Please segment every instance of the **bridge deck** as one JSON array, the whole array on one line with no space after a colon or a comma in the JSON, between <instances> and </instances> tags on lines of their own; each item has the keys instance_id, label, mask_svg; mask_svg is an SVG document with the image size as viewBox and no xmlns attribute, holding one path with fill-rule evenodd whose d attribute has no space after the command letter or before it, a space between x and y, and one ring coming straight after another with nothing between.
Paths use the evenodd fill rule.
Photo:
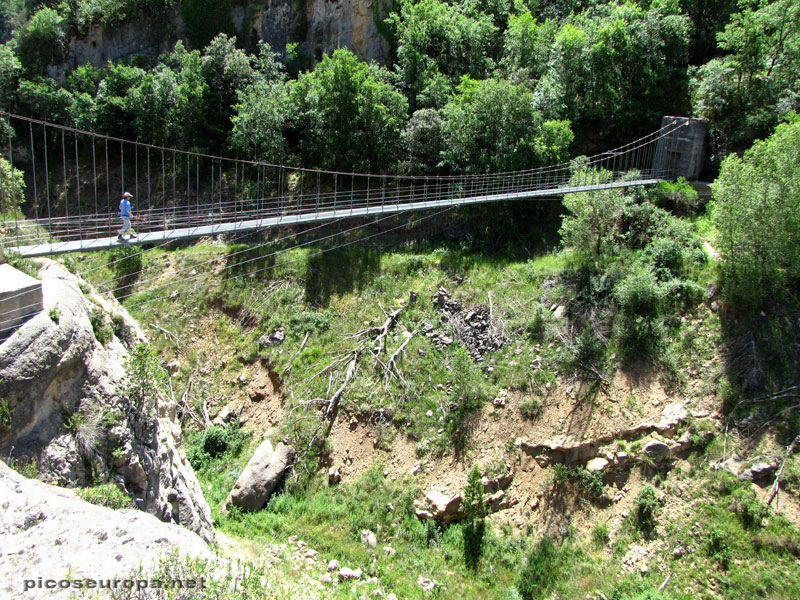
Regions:
<instances>
[{"instance_id":1,"label":"bridge deck","mask_svg":"<svg viewBox=\"0 0 800 600\"><path fill-rule=\"evenodd\" d=\"M285 225L319 222L348 217L357 217L388 214L509 200L559 196L566 194L620 188L656 185L661 179L642 179L633 181L613 182L590 185L487 195L464 198L457 198L352 207L314 212L302 212L257 219L231 222L220 222L207 225L143 233L133 240L120 242L116 237L108 237L13 247L7 247L5 251L14 252L25 257L30 257L79 251L94 251L126 245L162 243L168 241L187 239L220 234L244 232ZM225 215L215 217L225 220Z\"/></svg>"}]
</instances>

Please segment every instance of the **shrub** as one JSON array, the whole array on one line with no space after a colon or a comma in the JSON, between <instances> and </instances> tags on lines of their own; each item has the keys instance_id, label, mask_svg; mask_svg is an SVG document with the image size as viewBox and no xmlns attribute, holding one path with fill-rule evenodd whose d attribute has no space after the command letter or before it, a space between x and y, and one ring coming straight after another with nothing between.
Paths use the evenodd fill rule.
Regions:
<instances>
[{"instance_id":1,"label":"shrub","mask_svg":"<svg viewBox=\"0 0 800 600\"><path fill-rule=\"evenodd\" d=\"M84 500L93 504L115 509L133 508L133 503L130 497L118 489L116 485L112 483L108 483L98 486L80 489L76 489L76 494Z\"/></svg>"},{"instance_id":2,"label":"shrub","mask_svg":"<svg viewBox=\"0 0 800 600\"><path fill-rule=\"evenodd\" d=\"M236 427L225 427L213 425L194 435L188 441L187 457L194 469L203 470L212 460L225 456L236 457L244 447L244 434Z\"/></svg>"},{"instance_id":3,"label":"shrub","mask_svg":"<svg viewBox=\"0 0 800 600\"><path fill-rule=\"evenodd\" d=\"M546 536L536 544L529 553L525 566L517 578L516 586L523 598L529 600L544 598L560 578L561 572L564 566L564 562L556 545L552 538Z\"/></svg>"},{"instance_id":4,"label":"shrub","mask_svg":"<svg viewBox=\"0 0 800 600\"><path fill-rule=\"evenodd\" d=\"M20 206L24 198L24 194L25 184L22 171L14 168L11 165L6 159L0 157L0 215L3 215L7 218L13 218Z\"/></svg>"},{"instance_id":5,"label":"shrub","mask_svg":"<svg viewBox=\"0 0 800 600\"><path fill-rule=\"evenodd\" d=\"M716 525L712 525L709 530L707 539L706 550L707 555L715 560L720 567L724 570L728 569L731 557L730 540L730 536L728 532Z\"/></svg>"},{"instance_id":6,"label":"shrub","mask_svg":"<svg viewBox=\"0 0 800 600\"><path fill-rule=\"evenodd\" d=\"M463 508L465 515L465 523L463 528L464 546L464 558L466 566L476 570L483 550L483 541L485 530L484 518L487 512L484 502L484 491L478 466L474 464L468 475L468 481L463 491Z\"/></svg>"},{"instance_id":7,"label":"shrub","mask_svg":"<svg viewBox=\"0 0 800 600\"><path fill-rule=\"evenodd\" d=\"M674 277L679 277L683 271L684 264L683 245L678 241L671 238L656 238L647 246L647 251L652 261L654 272L658 279L662 281L666 281Z\"/></svg>"},{"instance_id":8,"label":"shrub","mask_svg":"<svg viewBox=\"0 0 800 600\"><path fill-rule=\"evenodd\" d=\"M636 315L623 314L620 319L619 348L622 355L629 360L633 360L657 355L663 344L666 334L663 324L654 319Z\"/></svg>"},{"instance_id":9,"label":"shrub","mask_svg":"<svg viewBox=\"0 0 800 600\"><path fill-rule=\"evenodd\" d=\"M637 315L645 317L654 317L658 314L662 299L663 292L655 275L650 269L643 267L634 267L628 276L621 281L615 286L614 293L622 311L632 315Z\"/></svg>"},{"instance_id":10,"label":"shrub","mask_svg":"<svg viewBox=\"0 0 800 600\"><path fill-rule=\"evenodd\" d=\"M0 399L0 429L10 426L11 422L11 413L7 399L3 398L4 399Z\"/></svg>"},{"instance_id":11,"label":"shrub","mask_svg":"<svg viewBox=\"0 0 800 600\"><path fill-rule=\"evenodd\" d=\"M733 491L732 496L732 504L731 509L739 518L746 529L756 529L760 527L764 518L768 517L769 511L768 507L760 501L753 490L748 487L741 487Z\"/></svg>"},{"instance_id":12,"label":"shrub","mask_svg":"<svg viewBox=\"0 0 800 600\"><path fill-rule=\"evenodd\" d=\"M569 467L561 463L553 465L552 471L554 484L559 485L566 483L570 483L576 486L578 490L586 494L592 499L596 499L603 495L605 488L602 480L602 476L597 472L590 472L584 467Z\"/></svg>"},{"instance_id":13,"label":"shrub","mask_svg":"<svg viewBox=\"0 0 800 600\"><path fill-rule=\"evenodd\" d=\"M104 346L113 339L114 332L108 321L106 320L104 312L100 309L93 309L88 316L96 339Z\"/></svg>"},{"instance_id":14,"label":"shrub","mask_svg":"<svg viewBox=\"0 0 800 600\"><path fill-rule=\"evenodd\" d=\"M592 533L592 537L595 543L600 546L605 546L609 542L610 538L610 529L607 523L596 523L593 529Z\"/></svg>"},{"instance_id":15,"label":"shrub","mask_svg":"<svg viewBox=\"0 0 800 600\"><path fill-rule=\"evenodd\" d=\"M530 420L534 420L540 416L542 412L542 407L541 402L538 398L530 397L523 402L520 406L520 411L523 417Z\"/></svg>"},{"instance_id":16,"label":"shrub","mask_svg":"<svg viewBox=\"0 0 800 600\"><path fill-rule=\"evenodd\" d=\"M137 411L150 410L154 408L158 395L165 393L168 375L160 365L152 350L145 344L139 343L131 354L128 364L128 377L127 394L132 405Z\"/></svg>"},{"instance_id":17,"label":"shrub","mask_svg":"<svg viewBox=\"0 0 800 600\"><path fill-rule=\"evenodd\" d=\"M657 492L655 488L650 484L646 484L641 489L637 497L636 506L636 524L638 528L645 536L649 537L653 534L656 523L656 514L659 504Z\"/></svg>"},{"instance_id":18,"label":"shrub","mask_svg":"<svg viewBox=\"0 0 800 600\"><path fill-rule=\"evenodd\" d=\"M697 191L687 182L685 178L681 177L675 182L671 182L663 181L658 183L653 194L653 198L657 206L667 209L678 215L685 216L690 216L695 214L699 209L701 204L699 200Z\"/></svg>"}]
</instances>

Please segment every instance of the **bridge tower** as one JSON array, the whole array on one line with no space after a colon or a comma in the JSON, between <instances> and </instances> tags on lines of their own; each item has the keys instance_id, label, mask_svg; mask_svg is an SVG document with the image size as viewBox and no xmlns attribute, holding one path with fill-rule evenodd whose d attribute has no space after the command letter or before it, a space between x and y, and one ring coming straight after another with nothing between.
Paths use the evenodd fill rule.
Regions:
<instances>
[{"instance_id":1,"label":"bridge tower","mask_svg":"<svg viewBox=\"0 0 800 600\"><path fill-rule=\"evenodd\" d=\"M674 121L686 122L686 126L675 129L660 139L657 144L652 167L655 173L663 173L675 178L683 177L690 181L697 180L703 168L705 157L705 147L709 123L705 120L685 117L665 116L662 119L662 128L667 126Z\"/></svg>"}]
</instances>

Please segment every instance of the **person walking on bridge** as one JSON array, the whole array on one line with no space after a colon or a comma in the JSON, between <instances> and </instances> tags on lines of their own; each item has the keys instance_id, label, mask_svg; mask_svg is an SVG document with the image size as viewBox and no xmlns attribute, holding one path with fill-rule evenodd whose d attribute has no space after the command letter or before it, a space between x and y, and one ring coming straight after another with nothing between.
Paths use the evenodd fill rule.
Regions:
<instances>
[{"instance_id":1,"label":"person walking on bridge","mask_svg":"<svg viewBox=\"0 0 800 600\"><path fill-rule=\"evenodd\" d=\"M121 241L137 237L135 232L131 226L131 220L135 218L132 213L130 199L134 197L128 192L124 192L120 204L120 216L122 220L122 229L118 236L118 240ZM128 238L123 238L126 231L129 233Z\"/></svg>"}]
</instances>

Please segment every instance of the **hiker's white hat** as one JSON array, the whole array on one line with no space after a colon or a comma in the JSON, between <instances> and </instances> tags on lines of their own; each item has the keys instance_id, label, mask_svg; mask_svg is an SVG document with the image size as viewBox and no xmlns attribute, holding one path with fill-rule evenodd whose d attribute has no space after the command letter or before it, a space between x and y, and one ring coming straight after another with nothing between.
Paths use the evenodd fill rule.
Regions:
<instances>
[{"instance_id":1,"label":"hiker's white hat","mask_svg":"<svg viewBox=\"0 0 800 600\"><path fill-rule=\"evenodd\" d=\"M128 192L124 192L123 197L125 197L132 198L133 196L132 194Z\"/></svg>"}]
</instances>

